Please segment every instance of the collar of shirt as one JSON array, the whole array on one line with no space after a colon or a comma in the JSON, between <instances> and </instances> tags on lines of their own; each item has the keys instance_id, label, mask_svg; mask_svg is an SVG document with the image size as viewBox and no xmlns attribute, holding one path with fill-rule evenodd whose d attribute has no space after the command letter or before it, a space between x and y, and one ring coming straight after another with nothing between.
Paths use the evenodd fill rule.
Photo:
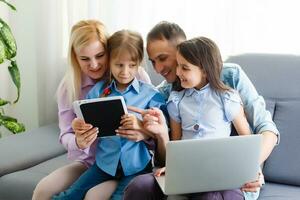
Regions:
<instances>
[{"instance_id":1,"label":"collar of shirt","mask_svg":"<svg viewBox=\"0 0 300 200\"><path fill-rule=\"evenodd\" d=\"M139 81L135 78L134 79L128 87L124 91L120 92L117 87L116 84L115 80L113 80L111 84L109 86L111 89L116 91L122 94L126 93L129 90L131 90L131 88L138 94L140 91Z\"/></svg>"},{"instance_id":2,"label":"collar of shirt","mask_svg":"<svg viewBox=\"0 0 300 200\"><path fill-rule=\"evenodd\" d=\"M81 77L82 82L81 87L81 88L85 88L86 87L95 85L95 84L97 81L90 78L89 76L82 74Z\"/></svg>"},{"instance_id":3,"label":"collar of shirt","mask_svg":"<svg viewBox=\"0 0 300 200\"><path fill-rule=\"evenodd\" d=\"M199 95L205 92L210 88L209 83L207 84L199 90L198 90L194 88L190 88L186 90L186 96L190 96L194 94L198 94Z\"/></svg>"}]
</instances>

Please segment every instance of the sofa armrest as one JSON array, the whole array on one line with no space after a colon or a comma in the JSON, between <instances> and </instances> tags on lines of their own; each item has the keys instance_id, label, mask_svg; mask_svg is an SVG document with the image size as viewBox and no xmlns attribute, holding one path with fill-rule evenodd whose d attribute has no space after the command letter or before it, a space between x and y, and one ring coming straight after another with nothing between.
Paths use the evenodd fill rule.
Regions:
<instances>
[{"instance_id":1,"label":"sofa armrest","mask_svg":"<svg viewBox=\"0 0 300 200\"><path fill-rule=\"evenodd\" d=\"M8 136L0 139L0 177L6 174L16 171L28 168L38 164L44 161L65 153L66 151L63 147L58 140L59 129L56 123L51 125L45 126L28 131L20 134Z\"/></svg>"}]
</instances>

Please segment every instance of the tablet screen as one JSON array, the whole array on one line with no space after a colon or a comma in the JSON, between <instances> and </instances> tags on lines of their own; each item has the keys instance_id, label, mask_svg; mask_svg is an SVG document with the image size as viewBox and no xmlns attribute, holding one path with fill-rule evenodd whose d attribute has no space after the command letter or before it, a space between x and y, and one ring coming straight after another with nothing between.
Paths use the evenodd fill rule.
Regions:
<instances>
[{"instance_id":1,"label":"tablet screen","mask_svg":"<svg viewBox=\"0 0 300 200\"><path fill-rule=\"evenodd\" d=\"M114 99L112 100L106 100L94 102L90 102L83 104L80 105L80 109L82 113L82 115L86 123L91 123L94 127L98 127L99 131L98 136L99 137L111 136L116 134L115 131L120 126L121 116L125 114L122 103L121 99Z\"/></svg>"}]
</instances>

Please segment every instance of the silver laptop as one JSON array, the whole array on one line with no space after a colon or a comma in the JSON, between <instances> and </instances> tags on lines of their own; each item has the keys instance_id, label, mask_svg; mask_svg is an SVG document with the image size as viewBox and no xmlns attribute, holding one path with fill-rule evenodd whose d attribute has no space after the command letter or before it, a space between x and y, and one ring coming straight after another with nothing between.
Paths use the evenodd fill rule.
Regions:
<instances>
[{"instance_id":1,"label":"silver laptop","mask_svg":"<svg viewBox=\"0 0 300 200\"><path fill-rule=\"evenodd\" d=\"M260 135L250 135L246 136L238 136L222 138L199 139L174 141L167 143L166 150L166 171L165 175L156 178L156 179L162 190L166 195L175 194L195 193L197 192L216 191L239 188L244 184L250 181L256 180L259 168L259 159L261 150L262 136Z\"/></svg>"}]
</instances>

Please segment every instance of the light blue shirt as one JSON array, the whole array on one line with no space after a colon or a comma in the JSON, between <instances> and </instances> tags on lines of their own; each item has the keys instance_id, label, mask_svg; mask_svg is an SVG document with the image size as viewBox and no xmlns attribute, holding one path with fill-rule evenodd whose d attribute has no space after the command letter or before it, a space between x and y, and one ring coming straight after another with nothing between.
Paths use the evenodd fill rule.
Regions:
<instances>
[{"instance_id":1,"label":"light blue shirt","mask_svg":"<svg viewBox=\"0 0 300 200\"><path fill-rule=\"evenodd\" d=\"M96 157L96 162L97 166L110 175L115 176L118 167L118 163L120 162L125 176L132 175L141 171L145 168L150 161L151 157L145 144L143 141L138 142L134 142L118 136L112 136L110 137L100 138L97 146ZM158 90L151 85L134 79L132 83L122 92L118 90L114 81L108 86L112 92L107 96L123 96L127 106L134 106L143 109L147 109L151 107L160 107L165 105L165 101L164 97L160 94ZM104 88L104 82L100 81L91 89L86 98L97 98L101 96L103 92Z\"/></svg>"},{"instance_id":2,"label":"light blue shirt","mask_svg":"<svg viewBox=\"0 0 300 200\"><path fill-rule=\"evenodd\" d=\"M181 123L182 133L182 139L193 139L217 137L229 137L231 132L231 122L236 117L242 106L241 100L237 92L233 90L222 92L217 92L211 88L209 84L208 84L199 90L192 88L183 90L178 92L176 91L172 91L168 100L167 107L170 117L177 122Z\"/></svg>"},{"instance_id":3,"label":"light blue shirt","mask_svg":"<svg viewBox=\"0 0 300 200\"><path fill-rule=\"evenodd\" d=\"M258 94L255 88L252 83L244 72L239 65L232 63L223 63L223 66L221 74L221 80L227 85L236 90L239 94L242 101L246 116L253 133L261 133L265 131L270 131L274 133L278 136L278 144L280 140L280 134L275 124L272 119L270 112L266 110L266 105L263 97ZM163 81L160 85L157 86L158 90L162 93L164 97L169 97L172 89L172 84ZM245 200L250 200L257 199L259 195L259 191L257 192L244 192Z\"/></svg>"},{"instance_id":4,"label":"light blue shirt","mask_svg":"<svg viewBox=\"0 0 300 200\"><path fill-rule=\"evenodd\" d=\"M263 97L258 94L255 88L252 83L244 72L239 65L231 63L224 63L223 68L221 74L221 79L224 83L232 88L238 92L241 98L246 115L248 121L253 133L260 133L266 131L270 131L274 133L278 136L278 143L279 141L279 132L275 124L272 119L270 112L266 110L266 105ZM172 85L164 80L157 88L165 97L169 97L170 93L172 89Z\"/></svg>"}]
</instances>

